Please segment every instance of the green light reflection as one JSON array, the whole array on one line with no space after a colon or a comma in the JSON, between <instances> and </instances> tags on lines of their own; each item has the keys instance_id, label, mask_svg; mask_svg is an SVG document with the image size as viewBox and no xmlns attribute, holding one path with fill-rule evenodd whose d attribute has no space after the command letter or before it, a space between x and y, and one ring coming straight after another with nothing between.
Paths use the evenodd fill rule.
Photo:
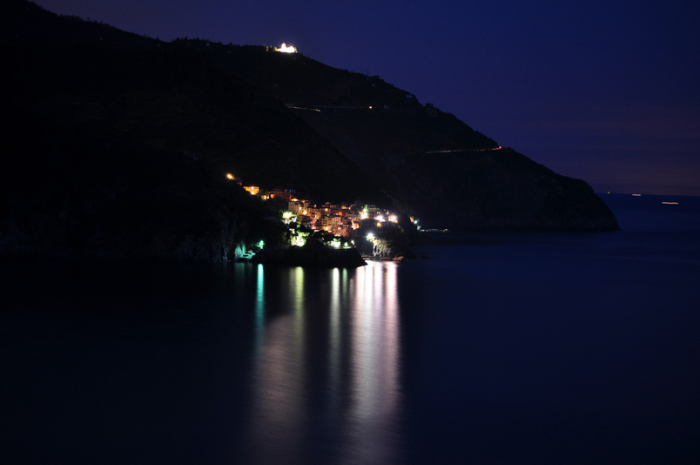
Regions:
<instances>
[{"instance_id":1,"label":"green light reflection","mask_svg":"<svg viewBox=\"0 0 700 465\"><path fill-rule=\"evenodd\" d=\"M262 264L258 264L256 272L256 288L255 311L255 338L257 345L257 351L259 352L264 342L265 316L264 282L264 268Z\"/></svg>"}]
</instances>

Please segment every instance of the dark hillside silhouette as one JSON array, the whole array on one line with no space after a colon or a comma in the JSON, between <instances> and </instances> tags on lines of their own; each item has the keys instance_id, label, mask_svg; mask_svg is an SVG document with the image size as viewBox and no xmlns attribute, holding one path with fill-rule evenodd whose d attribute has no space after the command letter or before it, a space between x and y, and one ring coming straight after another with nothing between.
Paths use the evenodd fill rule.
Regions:
<instances>
[{"instance_id":1,"label":"dark hillside silhouette","mask_svg":"<svg viewBox=\"0 0 700 465\"><path fill-rule=\"evenodd\" d=\"M498 150L497 143L435 107L421 104L410 94L376 78L333 68L298 54L278 54L268 47L244 47L185 39L169 43L125 32L107 25L55 15L27 1L11 0L1 6L0 45L4 62L0 77L4 121L2 143L0 217L0 254L11 255L192 258L219 260L262 237L278 241L283 230L265 218L277 213L224 177L230 171L247 184L296 189L298 195L316 202L350 202L358 198L387 208L393 205L434 225L483 230L616 230L615 218L584 182L564 178L510 150Z\"/></svg>"}]
</instances>

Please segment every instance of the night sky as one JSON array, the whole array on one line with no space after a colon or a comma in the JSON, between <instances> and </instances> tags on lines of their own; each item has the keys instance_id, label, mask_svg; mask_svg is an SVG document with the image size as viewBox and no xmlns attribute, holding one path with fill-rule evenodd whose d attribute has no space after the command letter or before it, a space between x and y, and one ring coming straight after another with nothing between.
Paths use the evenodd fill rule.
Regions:
<instances>
[{"instance_id":1,"label":"night sky","mask_svg":"<svg viewBox=\"0 0 700 465\"><path fill-rule=\"evenodd\" d=\"M376 76L461 119L473 128L562 174L587 180L597 192L700 195L700 1L686 1L424 1L356 0L352 2L315 1L147 0L37 0L38 4L56 13L75 15L167 41L180 37L201 38L225 43L279 45L283 42L296 46L301 53L328 65Z\"/></svg>"}]
</instances>

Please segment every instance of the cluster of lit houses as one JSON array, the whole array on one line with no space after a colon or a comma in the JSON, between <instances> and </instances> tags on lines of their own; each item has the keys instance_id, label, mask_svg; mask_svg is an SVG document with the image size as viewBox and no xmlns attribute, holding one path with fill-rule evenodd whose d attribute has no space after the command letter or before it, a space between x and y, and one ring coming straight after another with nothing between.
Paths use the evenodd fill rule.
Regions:
<instances>
[{"instance_id":1,"label":"cluster of lit houses","mask_svg":"<svg viewBox=\"0 0 700 465\"><path fill-rule=\"evenodd\" d=\"M362 221L371 220L376 223L376 227L391 226L399 221L397 216L390 211L378 208L373 205L367 205L356 203L351 204L347 203L334 204L329 202L321 205L312 204L308 201L296 198L293 190L285 189L262 190L257 186L241 186L252 195L258 196L263 200L270 200L287 204L287 210L282 213L282 221L288 224L295 222L316 231L322 230L340 237L352 237L352 231L360 228ZM229 179L234 180L233 174L226 174Z\"/></svg>"},{"instance_id":2,"label":"cluster of lit houses","mask_svg":"<svg viewBox=\"0 0 700 465\"><path fill-rule=\"evenodd\" d=\"M308 201L292 198L288 198L288 211L283 214L283 220L287 223L294 221L313 230L321 230L331 233L336 236L349 237L352 231L360 228L361 220L375 220L379 228L386 222L397 223L397 217L389 212L378 208L373 205L344 204L334 204L327 202L322 205L310 205Z\"/></svg>"}]
</instances>

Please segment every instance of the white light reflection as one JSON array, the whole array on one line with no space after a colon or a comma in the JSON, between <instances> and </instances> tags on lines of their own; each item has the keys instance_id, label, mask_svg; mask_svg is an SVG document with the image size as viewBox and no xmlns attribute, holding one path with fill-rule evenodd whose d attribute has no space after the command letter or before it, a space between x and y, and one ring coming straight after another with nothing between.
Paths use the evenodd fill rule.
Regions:
<instances>
[{"instance_id":1,"label":"white light reflection","mask_svg":"<svg viewBox=\"0 0 700 465\"><path fill-rule=\"evenodd\" d=\"M304 269L301 267L296 267L293 271L293 275L290 284L291 289L294 294L293 301L293 307L295 324L294 325L296 338L297 342L296 347L303 349L304 329L304 317L305 313L304 304Z\"/></svg>"},{"instance_id":2,"label":"white light reflection","mask_svg":"<svg viewBox=\"0 0 700 465\"><path fill-rule=\"evenodd\" d=\"M309 272L300 267L280 271L281 282L273 286L268 280L265 284L268 300L264 302L267 315L258 358L252 396L250 453L246 463L303 463L318 446L313 438L321 434L337 445L330 449L336 463L400 463L398 455L400 374L399 359L399 314L397 292L397 264L393 262L371 262L366 266L352 270L338 269ZM262 281L258 281L258 291L262 290Z\"/></svg>"},{"instance_id":3,"label":"white light reflection","mask_svg":"<svg viewBox=\"0 0 700 465\"><path fill-rule=\"evenodd\" d=\"M340 319L341 309L341 302L347 294L341 290L340 277L341 272L338 268L334 268L331 272L331 285L329 330L330 338L329 344L330 346L328 362L329 362L329 404L334 414L336 412L341 394L341 363L342 359L341 354L341 323Z\"/></svg>"},{"instance_id":4,"label":"white light reflection","mask_svg":"<svg viewBox=\"0 0 700 465\"><path fill-rule=\"evenodd\" d=\"M396 411L399 400L399 325L396 272L397 264L393 262L376 262L370 261L366 267L356 269L354 292L350 299L350 309L352 313L351 390L353 417L357 422L355 432L357 443L368 445L357 450L363 455L357 463L394 463L391 456L396 449L389 446L396 427Z\"/></svg>"}]
</instances>

